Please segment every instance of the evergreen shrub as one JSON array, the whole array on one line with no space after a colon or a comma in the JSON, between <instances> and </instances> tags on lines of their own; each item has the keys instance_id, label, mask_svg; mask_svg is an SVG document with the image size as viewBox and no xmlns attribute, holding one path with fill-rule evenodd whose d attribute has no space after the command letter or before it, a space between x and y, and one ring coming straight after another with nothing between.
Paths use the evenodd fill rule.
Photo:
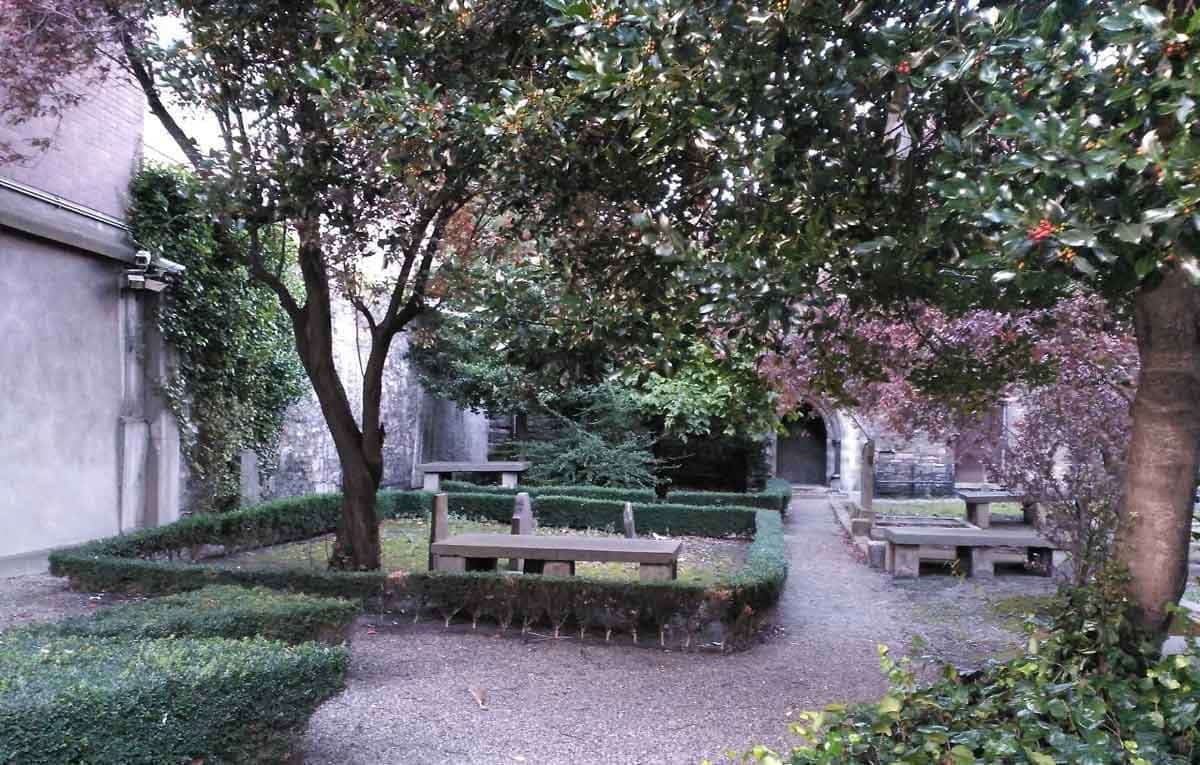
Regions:
<instances>
[{"instance_id":1,"label":"evergreen shrub","mask_svg":"<svg viewBox=\"0 0 1200 765\"><path fill-rule=\"evenodd\" d=\"M263 639L184 638L145 640L54 635L38 631L14 630L0 635L0 762L28 765L84 763L91 765L161 765L165 763L256 763L285 761L317 706L343 689L348 660L347 649L310 643L295 646Z\"/></svg>"},{"instance_id":2,"label":"evergreen shrub","mask_svg":"<svg viewBox=\"0 0 1200 765\"><path fill-rule=\"evenodd\" d=\"M777 511L723 506L697 507L662 504L635 504L635 517L641 533L708 536L755 535L746 564L726 580L707 589L677 583L599 582L582 578L512 577L497 573L459 574L432 572L337 571L215 566L193 561L193 551L217 544L231 551L310 538L335 530L340 509L339 495L317 495L273 502L220 515L193 516L170 525L55 552L50 557L52 574L69 577L75 589L151 593L188 591L215 584L253 586L358 600L383 598L419 612L430 610L492 618L503 625L506 618L541 624L615 625L606 629L637 629L639 625L693 625L684 632L689 636L706 621L721 620L735 637L778 597L787 569L780 515ZM574 497L541 496L535 502L535 512L543 525L579 528L620 528L623 503ZM512 516L512 496L480 492L450 495L451 512L505 522ZM381 519L428 513L433 495L426 492L381 492L378 507ZM524 599L513 600L496 594L515 587Z\"/></svg>"},{"instance_id":3,"label":"evergreen shrub","mask_svg":"<svg viewBox=\"0 0 1200 765\"><path fill-rule=\"evenodd\" d=\"M336 644L346 640L348 626L361 611L358 604L342 599L319 597L297 593L285 593L261 587L250 588L228 585L214 585L183 593L105 608L89 616L72 618L38 628L55 634L86 637L162 638L176 636L240 638L258 636L290 643L317 641Z\"/></svg>"}]
</instances>

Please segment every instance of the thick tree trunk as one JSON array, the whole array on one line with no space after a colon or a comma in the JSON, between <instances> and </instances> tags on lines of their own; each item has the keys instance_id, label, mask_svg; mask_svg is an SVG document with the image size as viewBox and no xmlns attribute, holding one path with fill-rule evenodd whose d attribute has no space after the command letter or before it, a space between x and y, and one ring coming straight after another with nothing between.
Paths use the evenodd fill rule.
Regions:
<instances>
[{"instance_id":1,"label":"thick tree trunk","mask_svg":"<svg viewBox=\"0 0 1200 765\"><path fill-rule=\"evenodd\" d=\"M381 552L379 524L376 512L376 499L379 483L362 463L352 466L342 459L343 479L343 492L342 511L330 564L332 568L351 570L371 570L381 568Z\"/></svg>"},{"instance_id":2,"label":"thick tree trunk","mask_svg":"<svg viewBox=\"0 0 1200 765\"><path fill-rule=\"evenodd\" d=\"M1198 440L1200 436L1200 292L1179 269L1167 274L1157 287L1140 289L1135 299L1135 323L1142 369L1135 401L1126 480L1118 534L1117 555L1131 575L1129 590L1133 622L1151 634L1163 634L1168 622L1167 606L1178 601L1186 586L1190 529L1196 480Z\"/></svg>"}]
</instances>

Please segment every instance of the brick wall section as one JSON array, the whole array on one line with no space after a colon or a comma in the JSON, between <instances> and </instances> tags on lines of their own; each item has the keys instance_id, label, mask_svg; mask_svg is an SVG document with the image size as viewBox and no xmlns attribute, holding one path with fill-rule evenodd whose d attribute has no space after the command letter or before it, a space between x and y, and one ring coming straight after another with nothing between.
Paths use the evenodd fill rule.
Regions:
<instances>
[{"instance_id":1,"label":"brick wall section","mask_svg":"<svg viewBox=\"0 0 1200 765\"><path fill-rule=\"evenodd\" d=\"M125 218L130 179L140 163L145 113L144 95L135 83L121 75L113 75L101 86L91 88L91 93L80 104L64 113L60 119L38 119L16 126L0 121L0 140L11 141L21 152L33 155L21 164L0 165L0 176L37 188L117 218ZM50 137L53 143L47 151L30 148L29 139Z\"/></svg>"}]
</instances>

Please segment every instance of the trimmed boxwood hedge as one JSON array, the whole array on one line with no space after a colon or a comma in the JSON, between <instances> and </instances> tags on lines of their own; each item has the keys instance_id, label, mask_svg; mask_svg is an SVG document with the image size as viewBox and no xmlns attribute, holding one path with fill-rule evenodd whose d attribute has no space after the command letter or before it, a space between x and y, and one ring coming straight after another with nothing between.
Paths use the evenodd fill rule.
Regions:
<instances>
[{"instance_id":1,"label":"trimmed boxwood hedge","mask_svg":"<svg viewBox=\"0 0 1200 765\"><path fill-rule=\"evenodd\" d=\"M656 494L653 490L579 485L549 485L543 486L523 485L516 487L507 487L480 485L462 481L445 480L440 482L442 491L461 493L486 493L511 497L521 492L529 493L532 499L542 496L570 496L626 502L636 502L651 503L657 500Z\"/></svg>"},{"instance_id":2,"label":"trimmed boxwood hedge","mask_svg":"<svg viewBox=\"0 0 1200 765\"><path fill-rule=\"evenodd\" d=\"M662 502L652 490L566 485L505 487L476 485L468 482L447 480L440 483L443 491L461 493L484 493L510 497L520 492L528 492L533 499L546 496L565 496L649 504ZM770 479L764 491L746 493L678 490L669 492L665 503L681 505L704 506L735 506L778 510L785 513L792 495L791 483L782 479Z\"/></svg>"},{"instance_id":3,"label":"trimmed boxwood hedge","mask_svg":"<svg viewBox=\"0 0 1200 765\"><path fill-rule=\"evenodd\" d=\"M292 643L320 641L332 644L341 643L346 639L348 627L361 610L358 604L346 600L292 593L288 594L261 587L250 588L228 585L215 585L188 592L105 608L91 615L73 618L35 628L60 635L96 637L159 638L176 636L240 638L257 636Z\"/></svg>"},{"instance_id":4,"label":"trimmed boxwood hedge","mask_svg":"<svg viewBox=\"0 0 1200 765\"><path fill-rule=\"evenodd\" d=\"M17 629L0 635L0 762L30 765L72 763L128 765L174 763L255 763L284 761L318 705L342 690L349 657L346 649L311 643L294 646L258 638L241 640L184 638L152 640L63 636Z\"/></svg>"},{"instance_id":5,"label":"trimmed boxwood hedge","mask_svg":"<svg viewBox=\"0 0 1200 765\"><path fill-rule=\"evenodd\" d=\"M748 563L727 581L708 590L678 583L598 582L581 578L511 577L500 574L394 573L230 568L195 564L187 550L220 544L230 551L303 539L330 532L337 526L340 496L322 495L278 501L222 515L194 516L174 524L55 552L50 557L52 574L69 577L75 589L160 593L191 590L212 584L239 584L364 600L382 597L421 609L473 614L476 620L490 607L514 608L521 619L561 624L573 618L585 627L599 623L585 614L619 612L633 615L633 631L638 623L668 624L718 619L739 631L748 609L755 614L777 599L787 569L779 512L732 507L693 507L664 504L635 505L640 532L724 536L754 533ZM578 528L620 527L622 502L546 496L536 499L535 511L542 525ZM451 512L505 522L512 517L512 496L483 493L450 495ZM430 507L432 495L425 492L388 492L380 495L379 510L381 518L423 514ZM496 597L497 588L515 588L527 594L522 601Z\"/></svg>"},{"instance_id":6,"label":"trimmed boxwood hedge","mask_svg":"<svg viewBox=\"0 0 1200 765\"><path fill-rule=\"evenodd\" d=\"M670 491L667 500L674 503L697 506L745 506L786 512L792 496L791 483L781 479L769 479L765 491L748 493L697 491Z\"/></svg>"}]
</instances>

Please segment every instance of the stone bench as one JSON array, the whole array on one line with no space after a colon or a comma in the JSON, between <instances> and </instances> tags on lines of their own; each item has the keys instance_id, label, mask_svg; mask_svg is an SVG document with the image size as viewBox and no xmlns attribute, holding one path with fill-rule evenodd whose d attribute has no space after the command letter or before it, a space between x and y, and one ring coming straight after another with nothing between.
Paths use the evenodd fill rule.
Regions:
<instances>
[{"instance_id":1,"label":"stone bench","mask_svg":"<svg viewBox=\"0 0 1200 765\"><path fill-rule=\"evenodd\" d=\"M1019 503L1022 507L1024 523L1035 526L1040 525L1036 503L1029 501L1024 494L1016 493L1001 489L962 489L955 492L956 496L966 504L965 520L969 523L983 529L989 528L991 524L990 504L995 503Z\"/></svg>"},{"instance_id":2,"label":"stone bench","mask_svg":"<svg viewBox=\"0 0 1200 765\"><path fill-rule=\"evenodd\" d=\"M510 488L518 485L519 475L529 469L531 463L522 461L512 461L508 462L433 462L418 464L417 469L423 473L423 491L439 492L441 477L457 473L501 474L501 486Z\"/></svg>"},{"instance_id":3,"label":"stone bench","mask_svg":"<svg viewBox=\"0 0 1200 765\"><path fill-rule=\"evenodd\" d=\"M1008 547L1025 548L1028 560L1037 565L1045 576L1052 576L1054 544L1032 529L915 528L897 527L883 527L878 531L886 542L885 569L896 578L915 578L919 576L920 546L954 547L961 566L968 575L974 577L994 577L995 549Z\"/></svg>"},{"instance_id":4,"label":"stone bench","mask_svg":"<svg viewBox=\"0 0 1200 765\"><path fill-rule=\"evenodd\" d=\"M525 572L559 576L574 576L575 561L620 562L634 562L639 564L639 577L642 582L677 579L678 559L683 543L677 540L653 540L576 536L548 536L489 534L465 534L448 537L431 545L435 571L454 572L497 570L498 559L523 559Z\"/></svg>"}]
</instances>

